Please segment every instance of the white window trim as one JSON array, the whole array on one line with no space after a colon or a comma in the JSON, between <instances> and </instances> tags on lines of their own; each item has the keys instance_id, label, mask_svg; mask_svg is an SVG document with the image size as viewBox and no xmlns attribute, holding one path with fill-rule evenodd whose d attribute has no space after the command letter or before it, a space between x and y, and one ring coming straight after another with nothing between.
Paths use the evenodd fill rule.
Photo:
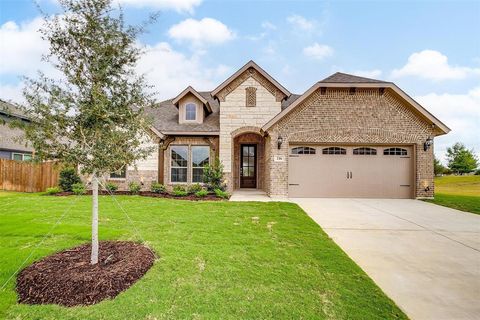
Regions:
<instances>
[{"instance_id":1,"label":"white window trim","mask_svg":"<svg viewBox=\"0 0 480 320\"><path fill-rule=\"evenodd\" d=\"M13 152L11 154L11 160L20 161L25 161L25 155L31 156L33 159L33 155L30 153ZM16 160L14 159L14 155L21 155L22 157L22 159L20 160Z\"/></svg>"},{"instance_id":2,"label":"white window trim","mask_svg":"<svg viewBox=\"0 0 480 320\"><path fill-rule=\"evenodd\" d=\"M198 117L197 118L198 112L198 105L196 103L192 102L186 102L184 106L184 112L185 116L184 117L184 121L189 122L196 122ZM195 108L195 118L193 119L187 119L187 106L189 105L193 105Z\"/></svg>"}]
</instances>

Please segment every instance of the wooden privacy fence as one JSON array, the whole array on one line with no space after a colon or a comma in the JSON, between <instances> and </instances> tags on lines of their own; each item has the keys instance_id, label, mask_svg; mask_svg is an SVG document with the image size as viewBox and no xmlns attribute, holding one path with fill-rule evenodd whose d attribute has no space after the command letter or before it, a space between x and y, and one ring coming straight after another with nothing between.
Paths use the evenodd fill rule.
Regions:
<instances>
[{"instance_id":1,"label":"wooden privacy fence","mask_svg":"<svg viewBox=\"0 0 480 320\"><path fill-rule=\"evenodd\" d=\"M3 159L0 159L0 190L4 190L26 192L39 192L44 191L48 188L58 185L60 167L53 162L35 163Z\"/></svg>"}]
</instances>

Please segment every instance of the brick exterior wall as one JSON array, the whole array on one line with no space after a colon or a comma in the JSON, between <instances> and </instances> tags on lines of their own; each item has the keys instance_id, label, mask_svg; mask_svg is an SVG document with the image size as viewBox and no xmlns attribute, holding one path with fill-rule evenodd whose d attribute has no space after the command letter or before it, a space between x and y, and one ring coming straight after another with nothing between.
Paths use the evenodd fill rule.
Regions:
<instances>
[{"instance_id":1,"label":"brick exterior wall","mask_svg":"<svg viewBox=\"0 0 480 320\"><path fill-rule=\"evenodd\" d=\"M281 100L253 77L253 76L248 77L234 89L220 99L220 136L219 157L224 166L225 176L228 182L228 189L231 191L234 187L234 180L233 173L234 169L233 164L234 154L233 149L233 141L235 137L244 132L238 132L238 134L231 134L239 129L246 127L252 127L259 132L261 127L265 124L281 111ZM246 107L246 88L250 87L256 88L256 107Z\"/></svg>"},{"instance_id":2,"label":"brick exterior wall","mask_svg":"<svg viewBox=\"0 0 480 320\"><path fill-rule=\"evenodd\" d=\"M288 160L289 143L301 143L370 144L400 144L413 145L415 150L414 159L415 181L415 197L433 197L434 192L433 177L433 147L425 152L422 145L428 137L433 135L433 129L428 123L420 118L414 111L392 92L386 89L383 95L377 89L357 89L354 94L350 94L349 89L328 88L323 95L319 89L268 130L269 137L266 141L266 167L269 172L266 181L269 185L265 188L271 196L283 197L288 196L288 162L273 162L274 155L284 155ZM277 149L277 138L280 134L284 140L281 149ZM428 185L429 190L425 190Z\"/></svg>"}]
</instances>

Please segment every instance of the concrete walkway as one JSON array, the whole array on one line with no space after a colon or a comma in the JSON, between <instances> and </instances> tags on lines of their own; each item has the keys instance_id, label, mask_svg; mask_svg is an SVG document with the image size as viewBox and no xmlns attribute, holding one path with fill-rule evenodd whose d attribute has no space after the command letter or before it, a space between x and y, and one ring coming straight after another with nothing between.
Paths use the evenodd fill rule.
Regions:
<instances>
[{"instance_id":1,"label":"concrete walkway","mask_svg":"<svg viewBox=\"0 0 480 320\"><path fill-rule=\"evenodd\" d=\"M230 201L257 201L266 202L273 201L263 190L255 189L238 189L233 191L231 198L230 196Z\"/></svg>"},{"instance_id":2,"label":"concrete walkway","mask_svg":"<svg viewBox=\"0 0 480 320\"><path fill-rule=\"evenodd\" d=\"M451 209L416 200L352 199L290 199L302 207L327 233L382 289L411 319L480 319L480 216Z\"/></svg>"}]
</instances>

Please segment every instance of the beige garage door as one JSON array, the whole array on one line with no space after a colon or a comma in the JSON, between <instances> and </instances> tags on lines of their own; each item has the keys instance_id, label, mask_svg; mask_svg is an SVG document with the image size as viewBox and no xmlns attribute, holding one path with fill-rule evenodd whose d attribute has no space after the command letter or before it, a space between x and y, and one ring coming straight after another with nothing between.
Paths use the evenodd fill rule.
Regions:
<instances>
[{"instance_id":1,"label":"beige garage door","mask_svg":"<svg viewBox=\"0 0 480 320\"><path fill-rule=\"evenodd\" d=\"M289 164L289 197L319 197L372 198L413 198L413 160L412 148L407 146L306 146L296 145L290 147Z\"/></svg>"}]
</instances>

